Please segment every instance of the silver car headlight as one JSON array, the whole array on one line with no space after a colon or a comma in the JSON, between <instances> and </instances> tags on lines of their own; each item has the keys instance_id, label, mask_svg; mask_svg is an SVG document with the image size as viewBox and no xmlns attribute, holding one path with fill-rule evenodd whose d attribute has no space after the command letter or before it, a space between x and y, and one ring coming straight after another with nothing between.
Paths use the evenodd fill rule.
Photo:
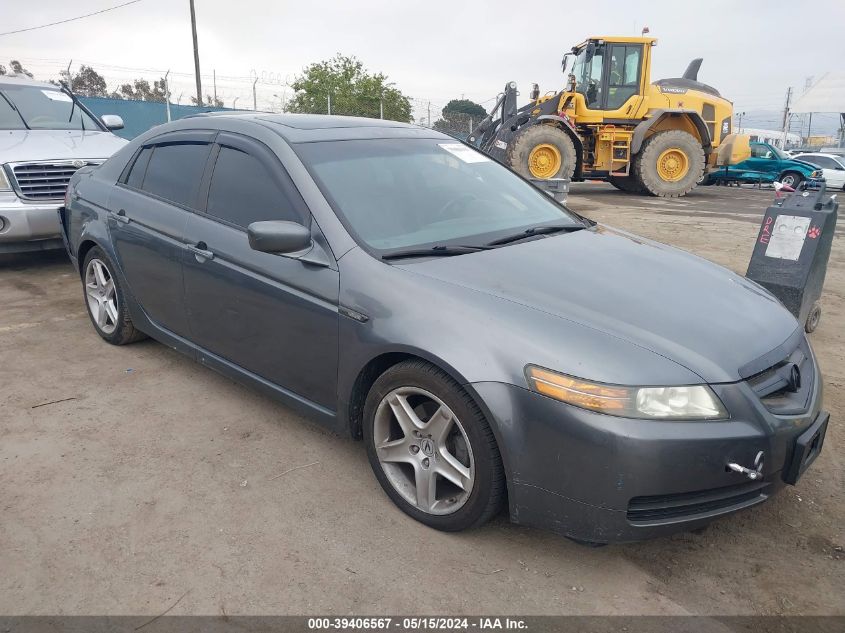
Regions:
<instances>
[{"instance_id":1,"label":"silver car headlight","mask_svg":"<svg viewBox=\"0 0 845 633\"><path fill-rule=\"evenodd\" d=\"M728 419L729 415L723 404L708 385L671 386L664 387L612 385L594 382L570 376L532 365L528 365L525 370L527 381L532 390L560 401L582 408L620 417L667 420L719 420Z\"/></svg>"},{"instance_id":2,"label":"silver car headlight","mask_svg":"<svg viewBox=\"0 0 845 633\"><path fill-rule=\"evenodd\" d=\"M11 187L3 165L0 165L0 191L7 191L11 190Z\"/></svg>"}]
</instances>

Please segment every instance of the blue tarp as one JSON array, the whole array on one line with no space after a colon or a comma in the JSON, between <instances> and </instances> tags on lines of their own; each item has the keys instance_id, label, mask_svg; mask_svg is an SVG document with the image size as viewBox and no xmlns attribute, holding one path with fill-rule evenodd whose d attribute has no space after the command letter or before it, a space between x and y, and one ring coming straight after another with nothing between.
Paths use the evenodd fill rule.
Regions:
<instances>
[{"instance_id":1,"label":"blue tarp","mask_svg":"<svg viewBox=\"0 0 845 633\"><path fill-rule=\"evenodd\" d=\"M114 132L125 139L131 139L153 127L167 121L166 108L166 103L94 97L80 97L79 100L96 115L114 114L122 117L125 125L124 129ZM171 104L170 108L172 121L191 115L205 112L222 111L235 111L229 108L192 106Z\"/></svg>"}]
</instances>

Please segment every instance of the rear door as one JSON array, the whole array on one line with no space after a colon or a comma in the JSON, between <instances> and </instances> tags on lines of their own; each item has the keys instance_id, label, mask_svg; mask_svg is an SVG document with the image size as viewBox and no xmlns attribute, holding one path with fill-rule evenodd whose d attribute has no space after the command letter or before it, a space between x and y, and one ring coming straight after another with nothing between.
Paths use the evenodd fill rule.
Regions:
<instances>
[{"instance_id":1,"label":"rear door","mask_svg":"<svg viewBox=\"0 0 845 633\"><path fill-rule=\"evenodd\" d=\"M219 133L201 195L205 202L202 211L191 215L185 233L186 244L184 276L186 304L192 340L207 351L334 412L337 402L338 312L339 275L335 269L250 249L246 229L251 222L266 220L296 221L318 231L307 207L277 157L265 145L243 136Z\"/></svg>"},{"instance_id":2,"label":"rear door","mask_svg":"<svg viewBox=\"0 0 845 633\"><path fill-rule=\"evenodd\" d=\"M188 334L187 318L184 310L182 261L184 248L183 237L190 210L196 207L200 185L215 132L176 132L158 137L140 149L123 174L110 199L109 227L119 265L133 296L147 315L157 325L182 337Z\"/></svg>"}]
</instances>

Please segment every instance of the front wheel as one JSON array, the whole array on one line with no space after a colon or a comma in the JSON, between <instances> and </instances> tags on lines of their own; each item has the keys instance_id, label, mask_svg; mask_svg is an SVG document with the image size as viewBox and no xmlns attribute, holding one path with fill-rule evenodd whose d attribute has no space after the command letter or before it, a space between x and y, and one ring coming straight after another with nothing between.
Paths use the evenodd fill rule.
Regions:
<instances>
[{"instance_id":1,"label":"front wheel","mask_svg":"<svg viewBox=\"0 0 845 633\"><path fill-rule=\"evenodd\" d=\"M796 189L803 180L803 175L797 172L785 172L780 178L780 182L784 185L788 186L794 189Z\"/></svg>"},{"instance_id":2,"label":"front wheel","mask_svg":"<svg viewBox=\"0 0 845 633\"><path fill-rule=\"evenodd\" d=\"M397 364L377 379L369 392L364 409L364 438L371 467L385 492L402 511L428 526L445 531L458 531L482 525L499 511L504 497L505 483L502 463L492 431L480 409L465 391L445 373L422 361L412 360Z\"/></svg>"},{"instance_id":3,"label":"front wheel","mask_svg":"<svg viewBox=\"0 0 845 633\"><path fill-rule=\"evenodd\" d=\"M520 130L507 147L507 163L511 169L526 178L533 179L572 178L577 164L577 157L574 143L568 134L560 128L549 124L536 124Z\"/></svg>"}]
</instances>

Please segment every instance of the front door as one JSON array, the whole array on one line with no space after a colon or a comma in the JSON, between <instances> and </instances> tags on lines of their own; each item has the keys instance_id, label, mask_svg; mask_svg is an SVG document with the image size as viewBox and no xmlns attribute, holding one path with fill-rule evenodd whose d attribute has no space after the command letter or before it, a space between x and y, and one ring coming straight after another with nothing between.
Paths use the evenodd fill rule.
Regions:
<instances>
[{"instance_id":1,"label":"front door","mask_svg":"<svg viewBox=\"0 0 845 633\"><path fill-rule=\"evenodd\" d=\"M195 207L201 179L211 147L211 133L195 133L176 133L159 137L140 149L110 196L108 224L119 266L131 293L151 321L157 326L183 337L189 333L184 306L182 267L184 233L191 208Z\"/></svg>"},{"instance_id":2,"label":"front door","mask_svg":"<svg viewBox=\"0 0 845 633\"><path fill-rule=\"evenodd\" d=\"M305 204L276 156L262 144L236 135L220 133L211 159L215 162L204 187L208 199L203 212L191 215L185 233L186 249L184 263L185 298L192 341L205 350L333 412L337 405L338 313L339 276L337 270L250 249L246 229L251 222L266 220L288 220L311 226L313 220Z\"/></svg>"}]
</instances>

